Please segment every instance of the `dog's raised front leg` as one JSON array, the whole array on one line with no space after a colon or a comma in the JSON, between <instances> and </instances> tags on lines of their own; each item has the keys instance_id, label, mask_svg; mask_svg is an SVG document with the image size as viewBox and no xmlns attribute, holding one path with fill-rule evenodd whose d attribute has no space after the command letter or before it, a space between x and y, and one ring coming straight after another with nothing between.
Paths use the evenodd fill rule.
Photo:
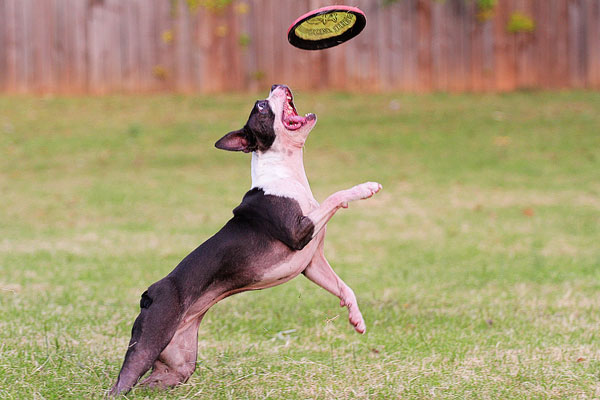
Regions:
<instances>
[{"instance_id":1,"label":"dog's raised front leg","mask_svg":"<svg viewBox=\"0 0 600 400\"><path fill-rule=\"evenodd\" d=\"M323 242L321 242L318 249L309 265L303 272L306 277L329 292L340 298L340 307L347 306L349 313L349 322L354 326L356 331L362 334L367 330L361 313L359 309L355 295L353 291L342 279L338 277L329 264L324 255L323 248Z\"/></svg>"},{"instance_id":2,"label":"dog's raised front leg","mask_svg":"<svg viewBox=\"0 0 600 400\"><path fill-rule=\"evenodd\" d=\"M348 189L337 192L331 195L317 208L309 213L307 216L314 224L314 228L312 236L314 238L318 233L328 222L339 208L348 208L348 202L363 199L369 198L382 189L381 184L374 182L365 182L367 183L360 184Z\"/></svg>"},{"instance_id":3,"label":"dog's raised front leg","mask_svg":"<svg viewBox=\"0 0 600 400\"><path fill-rule=\"evenodd\" d=\"M342 191L337 192L331 195L318 207L307 214L294 220L293 223L283 224L284 229L274 229L272 233L280 240L294 250L301 250L314 238L315 238L339 208L347 208L350 201L369 198L379 191L382 187L379 183L373 182L367 182Z\"/></svg>"}]
</instances>

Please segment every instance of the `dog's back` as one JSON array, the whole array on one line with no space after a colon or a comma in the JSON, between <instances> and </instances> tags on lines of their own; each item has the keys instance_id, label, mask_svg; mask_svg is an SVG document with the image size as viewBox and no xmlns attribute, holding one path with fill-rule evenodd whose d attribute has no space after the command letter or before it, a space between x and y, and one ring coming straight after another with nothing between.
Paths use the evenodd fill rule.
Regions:
<instances>
[{"instance_id":1,"label":"dog's back","mask_svg":"<svg viewBox=\"0 0 600 400\"><path fill-rule=\"evenodd\" d=\"M234 215L221 230L185 257L167 277L175 283L179 290L184 307L190 307L208 287L215 290L218 286L223 293L253 286L260 285L263 276L276 265L290 256L297 250L302 250L311 239L314 227L311 221L305 218L297 201L286 197L267 195L260 189L255 188L246 193L240 205L233 210Z\"/></svg>"}]
</instances>

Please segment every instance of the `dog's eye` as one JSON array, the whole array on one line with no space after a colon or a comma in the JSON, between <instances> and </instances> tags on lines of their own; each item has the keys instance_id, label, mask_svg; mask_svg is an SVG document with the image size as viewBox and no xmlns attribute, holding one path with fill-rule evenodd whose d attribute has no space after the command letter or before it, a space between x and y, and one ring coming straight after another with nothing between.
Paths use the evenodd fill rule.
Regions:
<instances>
[{"instance_id":1,"label":"dog's eye","mask_svg":"<svg viewBox=\"0 0 600 400\"><path fill-rule=\"evenodd\" d=\"M261 102L263 101L257 103L257 108L259 112L264 112L266 110L266 106L265 102Z\"/></svg>"}]
</instances>

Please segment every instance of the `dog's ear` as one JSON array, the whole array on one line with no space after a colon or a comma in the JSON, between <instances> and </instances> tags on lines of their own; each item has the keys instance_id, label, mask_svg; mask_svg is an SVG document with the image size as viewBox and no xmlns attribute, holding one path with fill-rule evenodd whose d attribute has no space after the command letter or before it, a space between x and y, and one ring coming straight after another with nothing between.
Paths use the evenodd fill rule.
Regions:
<instances>
[{"instance_id":1,"label":"dog's ear","mask_svg":"<svg viewBox=\"0 0 600 400\"><path fill-rule=\"evenodd\" d=\"M249 147L249 143L246 131L243 129L238 130L230 132L216 142L215 145L216 148L231 151L237 151L250 152Z\"/></svg>"}]
</instances>

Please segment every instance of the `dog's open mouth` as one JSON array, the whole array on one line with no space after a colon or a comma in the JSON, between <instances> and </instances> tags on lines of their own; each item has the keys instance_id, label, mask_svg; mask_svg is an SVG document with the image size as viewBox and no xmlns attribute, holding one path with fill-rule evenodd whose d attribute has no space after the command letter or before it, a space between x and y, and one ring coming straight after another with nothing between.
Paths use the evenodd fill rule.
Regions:
<instances>
[{"instance_id":1,"label":"dog's open mouth","mask_svg":"<svg viewBox=\"0 0 600 400\"><path fill-rule=\"evenodd\" d=\"M291 130L296 130L304 126L307 122L315 119L315 114L309 113L304 116L299 116L293 102L293 97L291 91L287 88L285 88L286 92L286 101L284 102L282 116L282 122L286 129Z\"/></svg>"}]
</instances>

